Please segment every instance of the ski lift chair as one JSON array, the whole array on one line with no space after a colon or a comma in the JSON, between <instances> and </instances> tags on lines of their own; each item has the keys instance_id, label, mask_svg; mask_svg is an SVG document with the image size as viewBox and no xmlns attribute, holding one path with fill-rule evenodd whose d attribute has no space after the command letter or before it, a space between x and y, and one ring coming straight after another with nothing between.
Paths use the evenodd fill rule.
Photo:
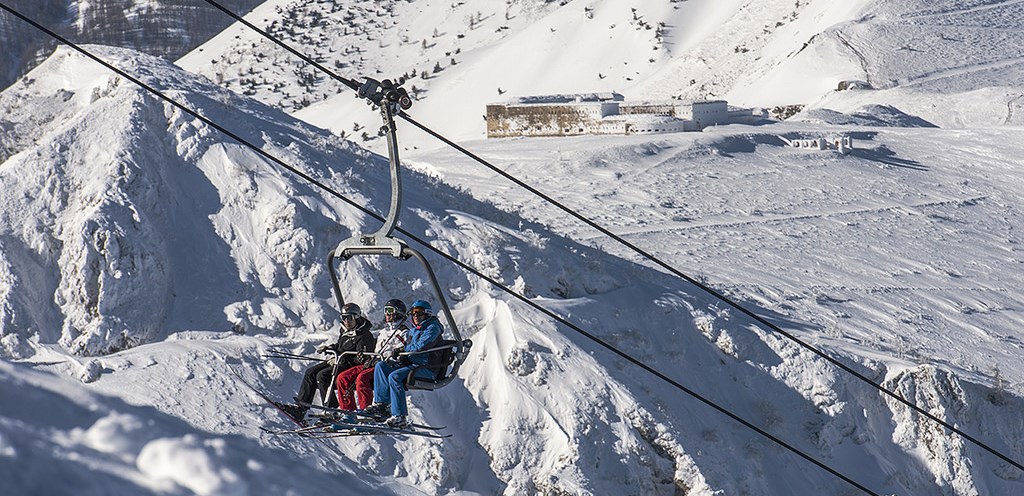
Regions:
<instances>
[{"instance_id":1,"label":"ski lift chair","mask_svg":"<svg viewBox=\"0 0 1024 496\"><path fill-rule=\"evenodd\" d=\"M470 340L463 340L433 271L426 259L416 250L411 248L402 240L392 237L401 207L401 194L400 165L394 115L411 107L412 101L404 89L388 80L378 81L368 78L358 92L360 96L379 107L383 122L380 134L387 137L391 182L391 202L388 215L380 229L371 234L361 233L341 242L328 256L328 266L337 302L341 309L345 303L341 290L335 265L335 260L346 261L355 256L364 255L391 256L402 261L412 258L419 260L429 277L430 284L454 339L439 337L434 346L416 353L430 353L428 363L413 370L407 380L407 389L436 390L450 383L456 375L472 344ZM416 374L425 368L433 374Z\"/></svg>"},{"instance_id":2,"label":"ski lift chair","mask_svg":"<svg viewBox=\"0 0 1024 496\"><path fill-rule=\"evenodd\" d=\"M430 353L428 363L411 371L406 381L406 386L408 390L418 389L423 390L434 390L445 385L453 379L457 374L461 361L456 360L460 349L459 342L455 340L439 339L436 345L418 353ZM416 373L424 369L429 370L431 374L428 378ZM472 345L468 339L461 343L463 349L467 349Z\"/></svg>"}]
</instances>

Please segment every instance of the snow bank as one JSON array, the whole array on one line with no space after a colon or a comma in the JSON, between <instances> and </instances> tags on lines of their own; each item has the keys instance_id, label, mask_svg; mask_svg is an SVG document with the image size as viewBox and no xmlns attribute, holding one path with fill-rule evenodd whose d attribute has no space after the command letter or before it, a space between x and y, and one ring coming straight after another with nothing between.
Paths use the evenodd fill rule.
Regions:
<instances>
[{"instance_id":1,"label":"snow bank","mask_svg":"<svg viewBox=\"0 0 1024 496\"><path fill-rule=\"evenodd\" d=\"M254 153L212 139L210 130L135 86L95 71L95 64L70 51L62 49L22 81L3 93L4 102L33 101L33 107L14 111L6 118L14 123L35 122L37 141L23 144L0 171L5 215L0 220L0 238L6 246L0 261L0 274L7 282L0 296L0 328L6 355L23 355L28 337L38 334L48 342L59 328L60 343L81 356L103 354L149 342L185 328L221 331L234 327L245 330L281 332L302 322L323 329L333 314L320 297L293 309L280 302L292 295L317 293L324 274L315 263L328 249L315 241L308 231L330 229L337 219L326 205L303 205L304 190L282 185L279 173L254 173L253 165L263 163ZM259 116L275 113L199 81L184 83L180 70L160 60L116 50L91 47L112 62L179 91L178 98L193 107L207 102L212 116L223 123L236 107ZM262 128L252 125L238 131L304 166L302 154L286 152L299 139L329 139L301 126ZM354 164L365 160L343 145L337 151L308 160L320 164ZM75 74L66 87L55 85L50 73ZM240 251L242 243L260 243L255 251ZM269 195L256 206L252 199L263 190ZM257 305L245 311L230 310L255 301ZM320 176L333 174L322 168L311 172ZM40 108L51 109L40 116L33 109Z\"/></svg>"},{"instance_id":2,"label":"snow bank","mask_svg":"<svg viewBox=\"0 0 1024 496\"><path fill-rule=\"evenodd\" d=\"M808 122L832 125L849 126L894 127L936 127L935 125L919 117L909 115L890 105L879 105L873 104L860 107L851 114L846 114L828 109L808 109L790 118L794 121Z\"/></svg>"},{"instance_id":3,"label":"snow bank","mask_svg":"<svg viewBox=\"0 0 1024 496\"><path fill-rule=\"evenodd\" d=\"M137 465L141 473L156 479L168 479L200 496L214 495L239 496L250 494L248 484L219 460L224 457L225 442L217 438L200 442L192 435L177 439L171 438L158 439L150 442L139 453Z\"/></svg>"}]
</instances>

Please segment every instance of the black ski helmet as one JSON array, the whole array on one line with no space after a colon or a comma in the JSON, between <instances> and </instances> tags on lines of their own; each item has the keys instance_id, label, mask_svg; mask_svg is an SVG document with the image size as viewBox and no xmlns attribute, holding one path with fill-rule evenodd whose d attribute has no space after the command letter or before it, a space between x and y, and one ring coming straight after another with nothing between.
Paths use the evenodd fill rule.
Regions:
<instances>
[{"instance_id":1,"label":"black ski helmet","mask_svg":"<svg viewBox=\"0 0 1024 496\"><path fill-rule=\"evenodd\" d=\"M342 308L341 314L343 317L347 315L352 315L358 318L363 315L360 307L354 303L346 303Z\"/></svg>"},{"instance_id":2,"label":"black ski helmet","mask_svg":"<svg viewBox=\"0 0 1024 496\"><path fill-rule=\"evenodd\" d=\"M398 315L399 320L405 317L407 313L407 308L403 301L399 299L389 299L385 304L385 313L387 313L387 308L390 307L394 308Z\"/></svg>"}]
</instances>

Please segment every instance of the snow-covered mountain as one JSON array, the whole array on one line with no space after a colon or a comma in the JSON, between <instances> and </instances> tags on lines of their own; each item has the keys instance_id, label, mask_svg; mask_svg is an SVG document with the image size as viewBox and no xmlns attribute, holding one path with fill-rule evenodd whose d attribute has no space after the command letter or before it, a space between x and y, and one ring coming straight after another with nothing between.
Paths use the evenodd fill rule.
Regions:
<instances>
[{"instance_id":1,"label":"snow-covered mountain","mask_svg":"<svg viewBox=\"0 0 1024 496\"><path fill-rule=\"evenodd\" d=\"M203 1L186 0L4 0L5 4L29 16L44 26L77 43L94 43L134 48L147 53L173 59L185 54L231 24L231 19L211 14L214 10ZM4 15L0 17L0 42L5 48L0 54L0 88L6 87L49 55L58 44L46 34L12 16ZM245 12L261 2L257 0L222 0L222 4L240 12Z\"/></svg>"},{"instance_id":2,"label":"snow-covered mountain","mask_svg":"<svg viewBox=\"0 0 1024 496\"><path fill-rule=\"evenodd\" d=\"M293 395L305 363L269 360L260 355L272 346L310 354L338 325L324 255L339 241L377 222L268 163L264 158L78 55L63 48L0 97L0 494L305 494L311 492L397 494L859 494L854 488L429 252L464 335L475 342L456 382L439 391L412 393L412 416L454 435L442 442L413 438L352 438L335 441L341 457L306 439L270 435L260 429L283 426L277 413L239 385L232 370L284 399ZM803 87L811 107L791 122L756 127L728 126L679 135L480 141L471 148L685 271L739 299L754 311L1017 461L1024 459L1021 281L1021 134L1009 104L999 123L989 114L1015 86L1010 55L986 69L945 72L960 84L925 88L881 84L880 72L783 76L812 53L841 70L843 53L818 40L771 71L780 87ZM450 151L412 152L400 225L879 494L1020 494L1022 471L939 427L683 281L668 275ZM627 25L638 35L615 44L650 43L642 24L682 10L692 39L675 32L673 52L640 78L624 69L613 73L655 97L686 53L723 48L716 26L749 26L795 6L691 0L631 9L626 2L510 2L464 19L460 2L379 2L378 22L408 23L438 41L455 31L478 54L438 73L411 113L442 120L444 106L479 110L488 76L521 67L524 80L551 71L523 94L576 85L564 65L588 57L608 31ZM91 50L374 211L386 210L390 183L385 159L266 105L139 52L89 45ZM865 2L827 10L821 2L796 2L799 15L773 33L816 19L814 31L842 33L919 19L975 25L980 36L1013 15L1015 4L930 4L904 15L901 3ZM430 297L419 267L387 260L357 260L344 265L342 284L350 298L373 312L385 299ZM374 122L370 108L328 100L296 114L341 122ZM841 136L856 139L851 155L787 148L783 139ZM312 26L312 7L331 8L332 2L268 2L252 14L268 22L277 8ZM981 56L957 55L899 66L909 81L941 62L970 67ZM774 45L765 40L749 44L765 56L722 55L718 73L731 82L725 58L755 69ZM815 86L839 77L867 82L878 89L820 93ZM198 53L212 52L247 37L235 26ZM341 25L364 1L320 19L319 25ZM589 44L542 42L575 31ZM959 104L954 113L925 111L941 101ZM365 70L387 59L364 53ZM598 38L588 20L609 21ZM400 125L402 144L416 134ZM510 27L483 29L503 17ZM401 36L395 25L378 33Z\"/></svg>"},{"instance_id":3,"label":"snow-covered mountain","mask_svg":"<svg viewBox=\"0 0 1024 496\"><path fill-rule=\"evenodd\" d=\"M1024 101L1020 88L1022 34L1018 2L971 1L861 0L838 3L828 0L693 0L664 2L508 0L453 1L449 0L320 2L269 0L246 17L348 79L410 77L405 86L421 99L418 112L430 126L455 139L484 138L484 105L516 96L619 90L630 99L691 99L724 98L737 105L757 107L800 105L851 112L868 103L888 104L942 126L1020 125ZM376 137L374 116L340 84L246 28L236 25L178 62L182 66L374 149L384 147ZM438 147L429 137L411 132L404 142L406 147ZM842 81L860 81L866 90L836 91Z\"/></svg>"},{"instance_id":4,"label":"snow-covered mountain","mask_svg":"<svg viewBox=\"0 0 1024 496\"><path fill-rule=\"evenodd\" d=\"M334 242L366 227L362 216L284 176L251 152L227 141L141 90L108 75L75 53L63 49L1 97L13 120L36 122L36 133L3 164L4 355L29 359L4 373L10 391L30 385L48 391L4 412L4 450L10 460L33 464L50 455L68 462L44 466L35 478L3 477L15 492L59 490L49 473L102 471L152 490L176 485L201 494L298 485L308 474L296 473L293 482L260 483L271 476L253 468L224 436L268 437L257 428L278 419L232 382L227 362L286 397L298 372L258 357L269 343L308 353L337 319L321 257ZM349 470L371 479L393 471L401 485L494 492L642 488L663 493L689 459L656 431L667 428L629 392L636 387L610 380L606 367L539 315L491 295L492 290L445 264L436 270L455 299L462 326L478 344L458 385L414 401L421 416L449 424L458 436L442 445L412 441L352 441L349 461L328 458L323 471ZM631 307L660 317L666 327L686 298L662 275L560 238L428 178L414 174L404 182L412 194L401 225L434 241L490 274L565 313L580 311L609 332L631 322L616 322L609 296L637 284L661 289L668 301L638 301ZM387 193L387 169L382 161L260 104L251 102L140 53L92 47L96 52L232 129L364 204L382 209L387 197L366 198L359 190ZM388 297L424 297L423 276L413 267L359 260L346 266L342 282L354 301L375 309ZM32 416L53 395L70 395L100 410L96 416ZM89 386L61 384L24 368L41 368ZM77 430L54 436L50 426L60 418L72 419ZM575 461L581 458L594 466L620 464L622 472L593 471ZM298 438L274 441L307 454L311 448ZM253 453L258 465L273 465L280 452ZM18 109L24 103L49 111L49 118ZM161 425L151 433L134 428L151 422ZM190 427L169 423L167 416L185 418ZM195 470L212 474L198 482L191 480ZM108 482L88 487L108 495ZM56 443L69 448L54 455L47 454ZM701 485L702 476L694 473L686 484ZM107 407L106 394L122 398Z\"/></svg>"}]
</instances>

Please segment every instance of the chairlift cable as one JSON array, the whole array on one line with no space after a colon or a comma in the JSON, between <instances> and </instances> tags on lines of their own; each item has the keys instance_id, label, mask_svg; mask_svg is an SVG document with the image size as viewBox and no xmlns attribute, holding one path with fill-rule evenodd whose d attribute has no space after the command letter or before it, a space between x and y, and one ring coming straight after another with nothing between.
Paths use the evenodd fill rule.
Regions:
<instances>
[{"instance_id":1,"label":"chairlift cable","mask_svg":"<svg viewBox=\"0 0 1024 496\"><path fill-rule=\"evenodd\" d=\"M1012 459L980 440L922 408L904 397L874 381L816 347L763 318L722 293L690 276L583 215L533 187L415 120L403 111L397 115L426 133L537 196L612 239L628 249L697 287L713 297L722 301L767 328L819 356L840 369L943 427L1019 469L1024 471L1024 465ZM269 34L251 24L213 0L205 1L307 62L331 77L354 89L359 88L356 83L339 75Z\"/></svg>"}]
</instances>

